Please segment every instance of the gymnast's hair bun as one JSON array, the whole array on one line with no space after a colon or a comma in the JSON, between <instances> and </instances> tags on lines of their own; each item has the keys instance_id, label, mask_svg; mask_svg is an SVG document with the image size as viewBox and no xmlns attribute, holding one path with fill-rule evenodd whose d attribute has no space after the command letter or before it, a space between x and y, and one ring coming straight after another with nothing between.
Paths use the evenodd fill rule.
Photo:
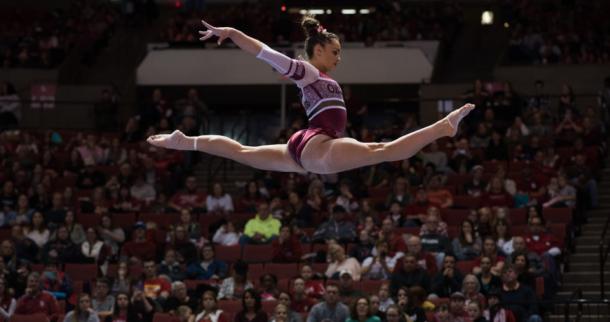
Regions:
<instances>
[{"instance_id":1,"label":"gymnast's hair bun","mask_svg":"<svg viewBox=\"0 0 610 322\"><path fill-rule=\"evenodd\" d=\"M307 38L313 37L320 33L319 28L320 30L320 22L312 16L310 15L305 15L302 20L301 25L303 29L305 34Z\"/></svg>"}]
</instances>

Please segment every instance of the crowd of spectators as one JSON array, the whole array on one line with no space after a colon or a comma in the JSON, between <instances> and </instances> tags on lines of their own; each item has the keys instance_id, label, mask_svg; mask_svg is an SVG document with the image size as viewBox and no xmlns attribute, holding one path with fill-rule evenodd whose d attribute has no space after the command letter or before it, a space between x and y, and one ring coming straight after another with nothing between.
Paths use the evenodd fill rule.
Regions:
<instances>
[{"instance_id":1,"label":"crowd of spectators","mask_svg":"<svg viewBox=\"0 0 610 322\"><path fill-rule=\"evenodd\" d=\"M445 1L429 3L404 3L396 1L379 1L367 8L371 13L349 15L341 14L341 7L323 8L332 12L318 17L326 29L340 36L342 41L355 42L364 42L368 45L373 45L377 41L436 40L447 38L458 30L462 19L461 10L455 2ZM264 42L272 44L289 44L303 40L303 35L298 23L302 16L299 12L292 12L290 6L284 11L275 3L258 2L245 2L233 5L210 5L201 10L186 10L178 13L170 19L167 26L160 35L161 40L173 43L197 43L199 38L197 32L201 27L201 17L206 16L212 25L234 27L258 38Z\"/></svg>"},{"instance_id":2,"label":"crowd of spectators","mask_svg":"<svg viewBox=\"0 0 610 322\"><path fill-rule=\"evenodd\" d=\"M88 0L72 0L67 8L44 9L4 7L1 11L2 22L0 24L0 48L2 68L56 68L64 59L72 49L78 46L83 53L83 61L89 64L93 63L95 57L109 40L118 19L118 11L112 4L106 1Z\"/></svg>"},{"instance_id":3,"label":"crowd of spectators","mask_svg":"<svg viewBox=\"0 0 610 322\"><path fill-rule=\"evenodd\" d=\"M540 82L537 95L521 98L508 84L476 82L463 98L479 106L456 138L439 140L411 159L326 176L258 172L240 193L226 193L227 182L215 182L203 190L187 166L188 154L152 147L142 140L146 135L181 128L190 134L200 133L207 109L194 89L181 104L168 104L158 89L138 116L130 119L122 133L90 133L63 131L7 131L0 133L1 177L0 245L1 315L42 313L54 318L88 321L151 321L155 315L170 314L186 321L338 321L539 321L544 313L544 299L551 298L559 286L565 252L584 209L597 207L597 172L606 153L605 126L594 107L579 107L566 83L565 94L553 107ZM367 129L367 107L350 94L346 98L354 117L348 133L361 140L380 140L418 129L415 116L406 116L404 124L388 130ZM295 131L295 127L282 132L279 140Z\"/></svg>"},{"instance_id":4,"label":"crowd of spectators","mask_svg":"<svg viewBox=\"0 0 610 322\"><path fill-rule=\"evenodd\" d=\"M610 26L604 14L609 9L607 1L505 1L503 9L505 14L505 21L509 23L511 35L508 53L508 59L510 63L541 64L593 64L606 63L610 61L610 38L608 37Z\"/></svg>"}]
</instances>

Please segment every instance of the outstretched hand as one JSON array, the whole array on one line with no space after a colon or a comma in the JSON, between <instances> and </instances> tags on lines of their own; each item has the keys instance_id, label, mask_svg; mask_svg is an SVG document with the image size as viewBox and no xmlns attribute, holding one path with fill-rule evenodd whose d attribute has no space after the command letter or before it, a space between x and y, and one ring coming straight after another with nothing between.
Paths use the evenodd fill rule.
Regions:
<instances>
[{"instance_id":1,"label":"outstretched hand","mask_svg":"<svg viewBox=\"0 0 610 322\"><path fill-rule=\"evenodd\" d=\"M203 25L208 30L199 30L199 34L203 36L200 37L200 41L205 41L213 36L217 36L218 38L217 44L220 46L225 39L230 37L230 35L232 28L226 27L215 27L209 24L206 21L202 20L201 21Z\"/></svg>"}]
</instances>

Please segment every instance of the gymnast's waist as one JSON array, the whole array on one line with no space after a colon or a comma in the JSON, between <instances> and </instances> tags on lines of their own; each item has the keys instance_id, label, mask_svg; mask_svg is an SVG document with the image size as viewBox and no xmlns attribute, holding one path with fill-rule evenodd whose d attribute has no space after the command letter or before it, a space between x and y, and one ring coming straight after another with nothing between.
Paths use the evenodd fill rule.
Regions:
<instances>
[{"instance_id":1,"label":"gymnast's waist","mask_svg":"<svg viewBox=\"0 0 610 322\"><path fill-rule=\"evenodd\" d=\"M329 108L319 113L315 116L309 120L309 129L322 129L324 133L330 136L335 138L343 136L346 127L347 119L347 114L345 108L342 109L338 108Z\"/></svg>"}]
</instances>

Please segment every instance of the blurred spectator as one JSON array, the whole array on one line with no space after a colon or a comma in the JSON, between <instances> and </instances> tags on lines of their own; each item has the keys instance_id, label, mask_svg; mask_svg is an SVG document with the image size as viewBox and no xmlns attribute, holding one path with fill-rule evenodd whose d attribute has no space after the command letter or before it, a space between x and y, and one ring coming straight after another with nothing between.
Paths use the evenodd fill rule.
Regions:
<instances>
[{"instance_id":1,"label":"blurred spectator","mask_svg":"<svg viewBox=\"0 0 610 322\"><path fill-rule=\"evenodd\" d=\"M341 322L345 322L349 316L349 307L339 301L339 288L334 284L327 285L324 297L324 301L313 306L307 318L307 322L320 322L324 321Z\"/></svg>"},{"instance_id":2,"label":"blurred spectator","mask_svg":"<svg viewBox=\"0 0 610 322\"><path fill-rule=\"evenodd\" d=\"M174 315L178 312L179 307L183 305L189 307L192 311L196 311L199 305L199 301L194 297L189 296L187 292L187 288L185 284L181 281L174 281L171 285L171 294L165 302L163 306L164 311Z\"/></svg>"},{"instance_id":3,"label":"blurred spectator","mask_svg":"<svg viewBox=\"0 0 610 322\"><path fill-rule=\"evenodd\" d=\"M0 280L0 316L7 320L11 318L15 311L17 303L11 290L7 284L6 277L7 276L3 276Z\"/></svg>"},{"instance_id":4,"label":"blurred spectator","mask_svg":"<svg viewBox=\"0 0 610 322\"><path fill-rule=\"evenodd\" d=\"M485 295L489 294L491 290L500 288L502 281L499 277L491 272L492 264L492 260L487 256L481 256L480 261L480 272L476 274L480 287L480 292Z\"/></svg>"},{"instance_id":5,"label":"blurred spectator","mask_svg":"<svg viewBox=\"0 0 610 322\"><path fill-rule=\"evenodd\" d=\"M500 321L513 322L517 322L513 314L510 310L504 308L500 301L501 294L498 287L498 289L491 290L487 296L488 307L483 314L487 320L493 322Z\"/></svg>"},{"instance_id":6,"label":"blurred spectator","mask_svg":"<svg viewBox=\"0 0 610 322\"><path fill-rule=\"evenodd\" d=\"M77 263L82 257L79 247L70 239L68 228L64 226L60 226L56 231L56 238L50 240L42 249L42 261L46 263L50 261L58 261L64 263Z\"/></svg>"},{"instance_id":7,"label":"blurred spectator","mask_svg":"<svg viewBox=\"0 0 610 322\"><path fill-rule=\"evenodd\" d=\"M111 316L114 310L115 301L116 301L114 296L110 294L110 281L105 278L100 278L96 280L95 287L94 295L91 301L92 308L97 312L97 314L101 320L105 320L107 317Z\"/></svg>"},{"instance_id":8,"label":"blurred spectator","mask_svg":"<svg viewBox=\"0 0 610 322\"><path fill-rule=\"evenodd\" d=\"M179 212L183 209L187 209L193 212L201 212L205 205L205 195L197 190L196 182L196 178L193 176L188 176L185 181L185 189L175 194L171 199L169 203L170 207Z\"/></svg>"},{"instance_id":9,"label":"blurred spectator","mask_svg":"<svg viewBox=\"0 0 610 322\"><path fill-rule=\"evenodd\" d=\"M416 236L412 236L407 239L408 253L413 255L416 259L418 266L429 273L431 277L432 276L437 273L438 269L437 263L435 257L431 254L423 250L421 241L420 237Z\"/></svg>"},{"instance_id":10,"label":"blurred spectator","mask_svg":"<svg viewBox=\"0 0 610 322\"><path fill-rule=\"evenodd\" d=\"M155 259L156 251L156 246L153 242L149 241L146 237L146 225L140 221L135 224L133 228L133 235L132 240L126 242L123 246L121 250L121 257L129 260L133 262L147 261Z\"/></svg>"},{"instance_id":11,"label":"blurred spectator","mask_svg":"<svg viewBox=\"0 0 610 322\"><path fill-rule=\"evenodd\" d=\"M502 273L502 277L503 283L500 296L501 302L514 313L517 321L522 321L535 322L542 321L542 319L538 314L538 303L534 291L530 288L521 284L517 279L517 274L511 263L504 266Z\"/></svg>"},{"instance_id":12,"label":"blurred spectator","mask_svg":"<svg viewBox=\"0 0 610 322\"><path fill-rule=\"evenodd\" d=\"M226 263L215 258L215 250L211 244L207 244L202 247L201 254L201 258L199 262L193 261L187 266L187 274L190 279L205 280L213 279L214 280L220 280L226 277L228 269Z\"/></svg>"},{"instance_id":13,"label":"blurred spectator","mask_svg":"<svg viewBox=\"0 0 610 322\"><path fill-rule=\"evenodd\" d=\"M469 317L467 311L466 313L466 308L465 303L466 299L463 293L459 292L454 292L449 299L449 309L450 321L467 321Z\"/></svg>"},{"instance_id":14,"label":"blurred spectator","mask_svg":"<svg viewBox=\"0 0 610 322\"><path fill-rule=\"evenodd\" d=\"M249 290L244 291L242 298L242 310L236 314L234 321L237 322L266 322L269 320L267 315L262 309L261 299L260 294L256 291L252 289L247 289Z\"/></svg>"},{"instance_id":15,"label":"blurred spectator","mask_svg":"<svg viewBox=\"0 0 610 322\"><path fill-rule=\"evenodd\" d=\"M111 216L106 214L101 217L100 225L97 228L98 236L104 241L105 245L109 246L111 250L112 256L117 256L119 251L119 246L125 239L125 234L123 229L119 227L114 227Z\"/></svg>"},{"instance_id":16,"label":"blurred spectator","mask_svg":"<svg viewBox=\"0 0 610 322\"><path fill-rule=\"evenodd\" d=\"M259 279L259 284L260 294L262 301L277 300L279 295L280 291L277 286L277 277L272 274L267 273L262 275Z\"/></svg>"},{"instance_id":17,"label":"blurred spectator","mask_svg":"<svg viewBox=\"0 0 610 322\"><path fill-rule=\"evenodd\" d=\"M192 242L187 234L186 228L180 225L177 225L173 227L173 229L168 235L168 239L167 247L176 250L176 260L181 263L186 263L184 262L190 261L196 258L197 254L197 249L196 245Z\"/></svg>"},{"instance_id":18,"label":"blurred spectator","mask_svg":"<svg viewBox=\"0 0 610 322\"><path fill-rule=\"evenodd\" d=\"M35 211L32 217L32 222L31 227L26 234L26 237L34 241L39 248L44 246L48 242L50 233L46 225L45 220L41 212Z\"/></svg>"},{"instance_id":19,"label":"blurred spectator","mask_svg":"<svg viewBox=\"0 0 610 322\"><path fill-rule=\"evenodd\" d=\"M311 266L307 264L301 266L301 271L300 278L304 279L305 285L305 292L309 297L313 299L317 299L323 297L325 293L324 281L317 277L322 277L320 276L315 276L313 270Z\"/></svg>"},{"instance_id":20,"label":"blurred spectator","mask_svg":"<svg viewBox=\"0 0 610 322\"><path fill-rule=\"evenodd\" d=\"M170 248L165 251L165 255L163 260L159 266L159 274L166 276L173 282L178 281L185 280L187 275L182 265L178 262L177 257L176 250Z\"/></svg>"},{"instance_id":21,"label":"blurred spectator","mask_svg":"<svg viewBox=\"0 0 610 322\"><path fill-rule=\"evenodd\" d=\"M245 295L245 291L249 289L253 289L253 285L248 279L248 265L244 262L239 261L233 265L232 269L232 273L230 277L225 278L220 285L218 295L218 299L237 299Z\"/></svg>"},{"instance_id":22,"label":"blurred spectator","mask_svg":"<svg viewBox=\"0 0 610 322\"><path fill-rule=\"evenodd\" d=\"M475 234L473 222L469 220L463 220L460 226L460 231L458 237L454 238L452 242L453 253L458 260L472 260L480 255L481 247L481 241L479 237Z\"/></svg>"},{"instance_id":23,"label":"blurred spectator","mask_svg":"<svg viewBox=\"0 0 610 322\"><path fill-rule=\"evenodd\" d=\"M209 290L204 292L201 301L201 310L199 314L197 314L194 320L196 322L209 321L226 322L230 322L229 319L223 311L220 308L219 310L215 292L213 291Z\"/></svg>"},{"instance_id":24,"label":"blurred spectator","mask_svg":"<svg viewBox=\"0 0 610 322\"><path fill-rule=\"evenodd\" d=\"M330 263L325 273L327 278L334 279L340 278L340 273L344 271L349 272L354 281L360 281L361 277L361 267L359 262L355 258L346 256L345 249L341 246L337 244L329 246Z\"/></svg>"},{"instance_id":25,"label":"blurred spectator","mask_svg":"<svg viewBox=\"0 0 610 322\"><path fill-rule=\"evenodd\" d=\"M111 254L110 246L105 245L103 241L99 240L96 230L93 227L87 228L86 239L81 245L81 252L84 259L94 263L98 265L104 272L107 267L107 261Z\"/></svg>"},{"instance_id":26,"label":"blurred spectator","mask_svg":"<svg viewBox=\"0 0 610 322\"><path fill-rule=\"evenodd\" d=\"M213 236L213 242L223 246L233 246L239 244L242 234L236 231L235 225L229 221L220 226Z\"/></svg>"},{"instance_id":27,"label":"blurred spectator","mask_svg":"<svg viewBox=\"0 0 610 322\"><path fill-rule=\"evenodd\" d=\"M219 183L213 183L213 193L207 196L206 203L206 209L209 214L227 214L233 212L234 208L233 203L231 196L223 191L223 186Z\"/></svg>"},{"instance_id":28,"label":"blurred spectator","mask_svg":"<svg viewBox=\"0 0 610 322\"><path fill-rule=\"evenodd\" d=\"M508 221L505 219L498 219L496 222L495 229L493 233L493 237L497 240L497 245L501 250L504 255L508 255L513 252L513 239L511 234L510 234Z\"/></svg>"},{"instance_id":29,"label":"blurred spectator","mask_svg":"<svg viewBox=\"0 0 610 322\"><path fill-rule=\"evenodd\" d=\"M416 257L412 254L406 254L402 259L402 265L396 267L391 277L391 293L395 295L400 287L410 287L416 285L421 286L425 289L430 289L430 280L427 272L418 265Z\"/></svg>"},{"instance_id":30,"label":"blurred spectator","mask_svg":"<svg viewBox=\"0 0 610 322\"><path fill-rule=\"evenodd\" d=\"M442 186L442 180L441 176L433 176L429 182L426 188L426 192L428 199L429 203L436 205L441 208L447 208L453 206L453 196L451 192Z\"/></svg>"},{"instance_id":31,"label":"blurred spectator","mask_svg":"<svg viewBox=\"0 0 610 322\"><path fill-rule=\"evenodd\" d=\"M368 279L375 280L387 280L390 276L396 264L405 253L399 252L393 253L389 252L389 247L387 241L378 241L376 244L376 256L371 256L365 259L362 263L362 276Z\"/></svg>"},{"instance_id":32,"label":"blurred spectator","mask_svg":"<svg viewBox=\"0 0 610 322\"><path fill-rule=\"evenodd\" d=\"M392 187L392 191L388 197L385 204L386 208L389 208L392 203L397 202L400 206L404 206L408 205L411 201L411 197L409 191L409 183L404 177L399 177L395 179Z\"/></svg>"},{"instance_id":33,"label":"blurred spectator","mask_svg":"<svg viewBox=\"0 0 610 322\"><path fill-rule=\"evenodd\" d=\"M473 269L473 273L476 274L480 272L480 261L484 256L491 258L492 266L491 270L493 274L498 275L501 271L505 261L505 256L501 255L497 247L496 241L490 236L488 236L483 239L483 245L482 249L481 256L475 260L476 265Z\"/></svg>"},{"instance_id":34,"label":"blurred spectator","mask_svg":"<svg viewBox=\"0 0 610 322\"><path fill-rule=\"evenodd\" d=\"M485 296L480 292L480 285L478 280L476 276L472 274L467 274L463 279L461 292L463 293L466 299L466 305L473 302L480 303L484 305L486 302Z\"/></svg>"},{"instance_id":35,"label":"blurred spectator","mask_svg":"<svg viewBox=\"0 0 610 322\"><path fill-rule=\"evenodd\" d=\"M533 217L529 219L529 233L524 236L525 240L528 250L536 253L542 256L548 255L553 256L557 256L561 254L561 250L558 246L558 243L556 239L552 234L545 232L542 220L540 217Z\"/></svg>"},{"instance_id":36,"label":"blurred spectator","mask_svg":"<svg viewBox=\"0 0 610 322\"><path fill-rule=\"evenodd\" d=\"M170 295L171 289L171 285L169 281L164 277L158 275L158 267L154 260L145 260L143 263L144 272L143 273L143 289L144 295L148 298L155 300L160 303L165 303L167 299Z\"/></svg>"},{"instance_id":37,"label":"blurred spectator","mask_svg":"<svg viewBox=\"0 0 610 322\"><path fill-rule=\"evenodd\" d=\"M26 292L18 301L15 311L15 314L35 314L39 313L44 314L51 319L57 319L59 312L59 308L56 299L49 292L42 290L40 282L40 275L35 272L28 276Z\"/></svg>"},{"instance_id":38,"label":"blurred spectator","mask_svg":"<svg viewBox=\"0 0 610 322\"><path fill-rule=\"evenodd\" d=\"M63 322L75 321L84 322L99 322L100 320L98 316L96 311L92 308L91 303L91 299L89 295L85 293L81 293L77 298L77 303L74 309L66 314Z\"/></svg>"},{"instance_id":39,"label":"blurred spectator","mask_svg":"<svg viewBox=\"0 0 610 322\"><path fill-rule=\"evenodd\" d=\"M482 303L476 301L472 301L466 305L466 309L470 318L472 322L489 322L483 315L483 304L480 304Z\"/></svg>"},{"instance_id":40,"label":"blurred spectator","mask_svg":"<svg viewBox=\"0 0 610 322\"><path fill-rule=\"evenodd\" d=\"M240 244L262 244L269 243L279 235L281 225L280 221L271 216L269 208L269 205L266 201L259 203L257 215L248 221L244 229L244 233L240 238Z\"/></svg>"},{"instance_id":41,"label":"blurred spectator","mask_svg":"<svg viewBox=\"0 0 610 322\"><path fill-rule=\"evenodd\" d=\"M354 247L350 250L349 256L356 258L359 262L363 262L366 259L372 256L372 254L375 248L374 240L366 229L360 230L358 243L356 243Z\"/></svg>"},{"instance_id":42,"label":"blurred spectator","mask_svg":"<svg viewBox=\"0 0 610 322\"><path fill-rule=\"evenodd\" d=\"M339 271L339 295L342 303L347 304L345 305L351 306L355 299L366 296L363 292L356 288L354 284L354 280L350 272L346 270Z\"/></svg>"},{"instance_id":43,"label":"blurred spectator","mask_svg":"<svg viewBox=\"0 0 610 322\"><path fill-rule=\"evenodd\" d=\"M277 239L273 240L272 244L273 248L273 262L297 262L300 260L302 252L301 245L296 236L293 235L291 231L291 227L287 226L281 227L279 235Z\"/></svg>"},{"instance_id":44,"label":"blurred spectator","mask_svg":"<svg viewBox=\"0 0 610 322\"><path fill-rule=\"evenodd\" d=\"M113 294L115 295L118 302L120 293L125 293L129 294L132 290L132 285L134 282L130 274L129 265L126 261L122 261L118 263L116 276L113 280L111 289ZM115 308L116 311L116 305Z\"/></svg>"},{"instance_id":45,"label":"blurred spectator","mask_svg":"<svg viewBox=\"0 0 610 322\"><path fill-rule=\"evenodd\" d=\"M438 142L434 141L428 147L428 149L424 149L420 154L424 163L424 164L431 163L435 165L437 171L442 172L447 172L448 168L448 162L446 152L439 150Z\"/></svg>"},{"instance_id":46,"label":"blurred spectator","mask_svg":"<svg viewBox=\"0 0 610 322\"><path fill-rule=\"evenodd\" d=\"M333 207L331 212L327 221L323 222L314 233L312 240L315 242L319 242L330 239L336 239L345 242L350 242L355 240L356 236L356 228L354 224L347 215L346 210L341 206L338 205Z\"/></svg>"},{"instance_id":47,"label":"blurred spectator","mask_svg":"<svg viewBox=\"0 0 610 322\"><path fill-rule=\"evenodd\" d=\"M453 254L448 254L443 258L443 263L442 270L435 275L432 280L431 287L431 293L439 297L444 298L448 297L452 294L461 290L463 277L459 270L455 267L456 263L456 258Z\"/></svg>"},{"instance_id":48,"label":"blurred spectator","mask_svg":"<svg viewBox=\"0 0 610 322\"><path fill-rule=\"evenodd\" d=\"M482 201L483 205L490 207L512 207L514 204L514 200L512 196L505 190L502 179L499 177L493 177L489 184L488 191L482 195Z\"/></svg>"},{"instance_id":49,"label":"blurred spectator","mask_svg":"<svg viewBox=\"0 0 610 322\"><path fill-rule=\"evenodd\" d=\"M297 312L293 311L290 307L290 295L285 292L281 292L279 296L279 302L275 308L274 313L273 319L270 321L281 322L279 321L288 322L302 322L303 320L302 316Z\"/></svg>"},{"instance_id":50,"label":"blurred spectator","mask_svg":"<svg viewBox=\"0 0 610 322\"><path fill-rule=\"evenodd\" d=\"M156 196L156 191L153 185L147 182L146 181L144 175L137 175L134 183L131 187L129 191L130 191L130 196L136 200L140 202L150 203L155 200Z\"/></svg>"},{"instance_id":51,"label":"blurred spectator","mask_svg":"<svg viewBox=\"0 0 610 322\"><path fill-rule=\"evenodd\" d=\"M556 191L549 190L549 194L551 199L544 203L542 207L565 207L574 208L576 204L576 198L577 192L575 188L568 183L566 177L563 175L559 175L557 179L558 186Z\"/></svg>"},{"instance_id":52,"label":"blurred spectator","mask_svg":"<svg viewBox=\"0 0 610 322\"><path fill-rule=\"evenodd\" d=\"M290 302L290 309L298 313L307 313L316 302L315 299L307 295L305 285L305 281L301 278L295 278L292 283L292 287L291 294L292 298ZM282 295L280 293L280 301Z\"/></svg>"},{"instance_id":53,"label":"blurred spectator","mask_svg":"<svg viewBox=\"0 0 610 322\"><path fill-rule=\"evenodd\" d=\"M366 297L358 297L352 305L350 317L345 322L358 322L362 321L369 322L379 322L382 320L377 316L373 315L371 311L371 305L369 299Z\"/></svg>"}]
</instances>

